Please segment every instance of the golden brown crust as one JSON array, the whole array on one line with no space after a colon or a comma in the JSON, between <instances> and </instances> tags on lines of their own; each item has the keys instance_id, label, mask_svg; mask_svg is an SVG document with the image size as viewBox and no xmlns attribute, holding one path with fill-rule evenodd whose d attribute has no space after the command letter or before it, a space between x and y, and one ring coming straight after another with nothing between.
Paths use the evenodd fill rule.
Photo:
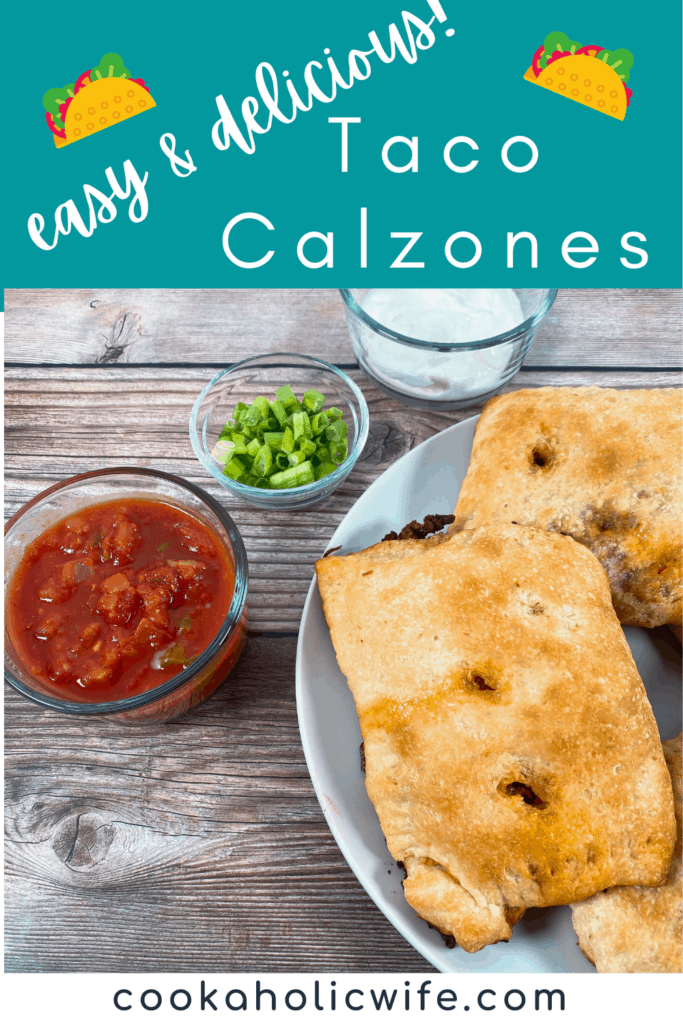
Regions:
<instances>
[{"instance_id":1,"label":"golden brown crust","mask_svg":"<svg viewBox=\"0 0 683 1024\"><path fill-rule=\"evenodd\" d=\"M648 627L681 621L682 395L678 389L623 391L596 387L568 388L521 390L489 400L477 425L470 466L459 496L453 532L491 522L515 522L569 535L597 555L609 575L614 606L621 623Z\"/></svg>"},{"instance_id":2,"label":"golden brown crust","mask_svg":"<svg viewBox=\"0 0 683 1024\"><path fill-rule=\"evenodd\" d=\"M677 838L667 883L660 888L647 888L643 886L616 887L572 907L573 922L583 952L601 973L679 973L683 971L683 885L681 875L681 734L677 738L664 742L663 747L666 763L672 778L677 826Z\"/></svg>"},{"instance_id":3,"label":"golden brown crust","mask_svg":"<svg viewBox=\"0 0 683 1024\"><path fill-rule=\"evenodd\" d=\"M358 554L325 558L316 565L323 606L341 669L346 674L358 709L366 759L366 783L393 856L406 864L405 895L418 913L471 952L510 936L514 921L526 907L564 904L619 883L662 884L668 871L675 829L670 785L652 712L612 605L606 575L592 554L569 538L537 530L503 524L460 533L436 544L433 539L383 543Z\"/></svg>"}]
</instances>

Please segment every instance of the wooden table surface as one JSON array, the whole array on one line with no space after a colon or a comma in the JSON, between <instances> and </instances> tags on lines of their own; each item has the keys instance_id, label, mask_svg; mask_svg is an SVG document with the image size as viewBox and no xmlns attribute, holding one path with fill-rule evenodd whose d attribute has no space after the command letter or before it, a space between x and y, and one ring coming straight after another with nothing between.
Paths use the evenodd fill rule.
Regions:
<instances>
[{"instance_id":1,"label":"wooden table surface","mask_svg":"<svg viewBox=\"0 0 683 1024\"><path fill-rule=\"evenodd\" d=\"M339 294L333 291L22 291L6 292L6 516L53 482L94 468L127 464L166 470L192 480L226 503L245 540L250 566L250 638L238 668L210 700L175 722L133 730L102 722L74 722L66 716L44 712L6 687L6 971L421 971L433 969L387 922L349 870L326 825L309 779L298 733L294 691L296 634L315 559L361 493L395 460L428 437L480 409L435 413L409 409L378 393L355 364ZM256 352L285 350L315 354L348 369L365 394L371 415L370 440L349 478L326 503L304 515L264 512L236 502L206 475L192 453L187 427L190 408L201 387L221 368ZM510 390L545 385L680 386L681 292L657 290L608 291L561 291Z\"/></svg>"}]
</instances>

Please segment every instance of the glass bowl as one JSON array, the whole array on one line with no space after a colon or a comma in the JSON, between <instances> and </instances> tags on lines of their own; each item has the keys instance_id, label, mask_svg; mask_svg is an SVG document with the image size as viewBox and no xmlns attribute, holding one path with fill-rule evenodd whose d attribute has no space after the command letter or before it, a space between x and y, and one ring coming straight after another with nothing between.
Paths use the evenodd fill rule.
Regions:
<instances>
[{"instance_id":1,"label":"glass bowl","mask_svg":"<svg viewBox=\"0 0 683 1024\"><path fill-rule=\"evenodd\" d=\"M5 607L7 603L12 578L22 559L25 547L51 526L78 511L104 502L128 498L157 499L184 510L205 524L224 547L235 571L235 587L229 610L214 639L189 667L151 690L122 699L109 701L66 700L59 696L59 689L34 678L18 657L9 635L5 616L5 680L18 692L43 707L69 714L89 716L108 716L124 724L159 722L174 718L205 700L226 677L237 662L246 638L246 604L248 580L248 566L245 548L234 522L221 505L201 489L175 476L149 469L111 468L79 475L48 488L25 505L10 519L5 528Z\"/></svg>"},{"instance_id":2,"label":"glass bowl","mask_svg":"<svg viewBox=\"0 0 683 1024\"><path fill-rule=\"evenodd\" d=\"M434 308L422 311L425 321L432 316L431 332L425 329L425 335L440 333L447 324L448 311L443 309L445 294L458 291L463 294L514 292L521 308L522 320L511 329L498 335L460 343L426 340L401 334L370 316L362 307L370 289L340 289L356 359L370 380L382 391L406 405L426 409L444 410L461 408L484 401L501 390L519 370L531 342L557 296L557 289L454 290L446 289L412 290L423 293L426 302L433 296ZM396 289L396 304L410 294L410 290Z\"/></svg>"},{"instance_id":3,"label":"glass bowl","mask_svg":"<svg viewBox=\"0 0 683 1024\"><path fill-rule=\"evenodd\" d=\"M191 442L196 455L204 468L230 493L257 507L273 511L308 508L328 497L349 475L365 445L368 436L369 416L366 402L358 386L344 373L334 366L316 358L292 353L276 353L250 357L221 372L208 383L197 398L191 413L189 427ZM288 383L299 399L307 389L315 388L325 395L325 407L336 406L341 409L348 426L349 451L346 459L335 471L318 481L301 487L276 490L261 489L242 484L224 475L222 465L212 457L211 452L236 403L240 401L250 404L259 395L273 399L277 388Z\"/></svg>"}]
</instances>

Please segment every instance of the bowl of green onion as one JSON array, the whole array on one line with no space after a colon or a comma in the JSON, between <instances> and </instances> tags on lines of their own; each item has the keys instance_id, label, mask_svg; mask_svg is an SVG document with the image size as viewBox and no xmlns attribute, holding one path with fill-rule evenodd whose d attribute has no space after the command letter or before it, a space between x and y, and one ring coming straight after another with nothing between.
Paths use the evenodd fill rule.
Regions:
<instances>
[{"instance_id":1,"label":"bowl of green onion","mask_svg":"<svg viewBox=\"0 0 683 1024\"><path fill-rule=\"evenodd\" d=\"M343 371L317 358L291 353L275 353L248 358L219 373L203 388L192 409L189 426L191 443L202 466L228 491L251 504L268 510L291 510L309 507L329 496L350 473L367 440L369 421L368 408L360 389Z\"/></svg>"}]
</instances>

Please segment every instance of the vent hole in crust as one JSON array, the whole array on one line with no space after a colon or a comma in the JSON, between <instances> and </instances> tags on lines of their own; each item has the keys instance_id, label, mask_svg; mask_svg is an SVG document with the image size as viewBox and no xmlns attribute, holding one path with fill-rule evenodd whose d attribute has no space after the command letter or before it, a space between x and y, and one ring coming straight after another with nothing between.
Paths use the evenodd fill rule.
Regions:
<instances>
[{"instance_id":1,"label":"vent hole in crust","mask_svg":"<svg viewBox=\"0 0 683 1024\"><path fill-rule=\"evenodd\" d=\"M473 684L481 691L491 691L495 689L493 686L488 685L483 677L479 675L474 675L472 679Z\"/></svg>"},{"instance_id":2,"label":"vent hole in crust","mask_svg":"<svg viewBox=\"0 0 683 1024\"><path fill-rule=\"evenodd\" d=\"M528 613L531 615L541 615L545 614L545 608L540 601L536 601L528 606Z\"/></svg>"},{"instance_id":3,"label":"vent hole in crust","mask_svg":"<svg viewBox=\"0 0 683 1024\"><path fill-rule=\"evenodd\" d=\"M526 784L518 781L506 785L504 790L507 795L513 796L520 795L525 804L541 809L546 807L546 803Z\"/></svg>"},{"instance_id":4,"label":"vent hole in crust","mask_svg":"<svg viewBox=\"0 0 683 1024\"><path fill-rule=\"evenodd\" d=\"M552 449L548 443L544 441L539 441L534 446L530 454L530 462L532 470L543 469L549 469L554 460L554 454Z\"/></svg>"},{"instance_id":5,"label":"vent hole in crust","mask_svg":"<svg viewBox=\"0 0 683 1024\"><path fill-rule=\"evenodd\" d=\"M360 575L365 576L372 574L375 571L373 570L369 570L365 572L364 572Z\"/></svg>"}]
</instances>

